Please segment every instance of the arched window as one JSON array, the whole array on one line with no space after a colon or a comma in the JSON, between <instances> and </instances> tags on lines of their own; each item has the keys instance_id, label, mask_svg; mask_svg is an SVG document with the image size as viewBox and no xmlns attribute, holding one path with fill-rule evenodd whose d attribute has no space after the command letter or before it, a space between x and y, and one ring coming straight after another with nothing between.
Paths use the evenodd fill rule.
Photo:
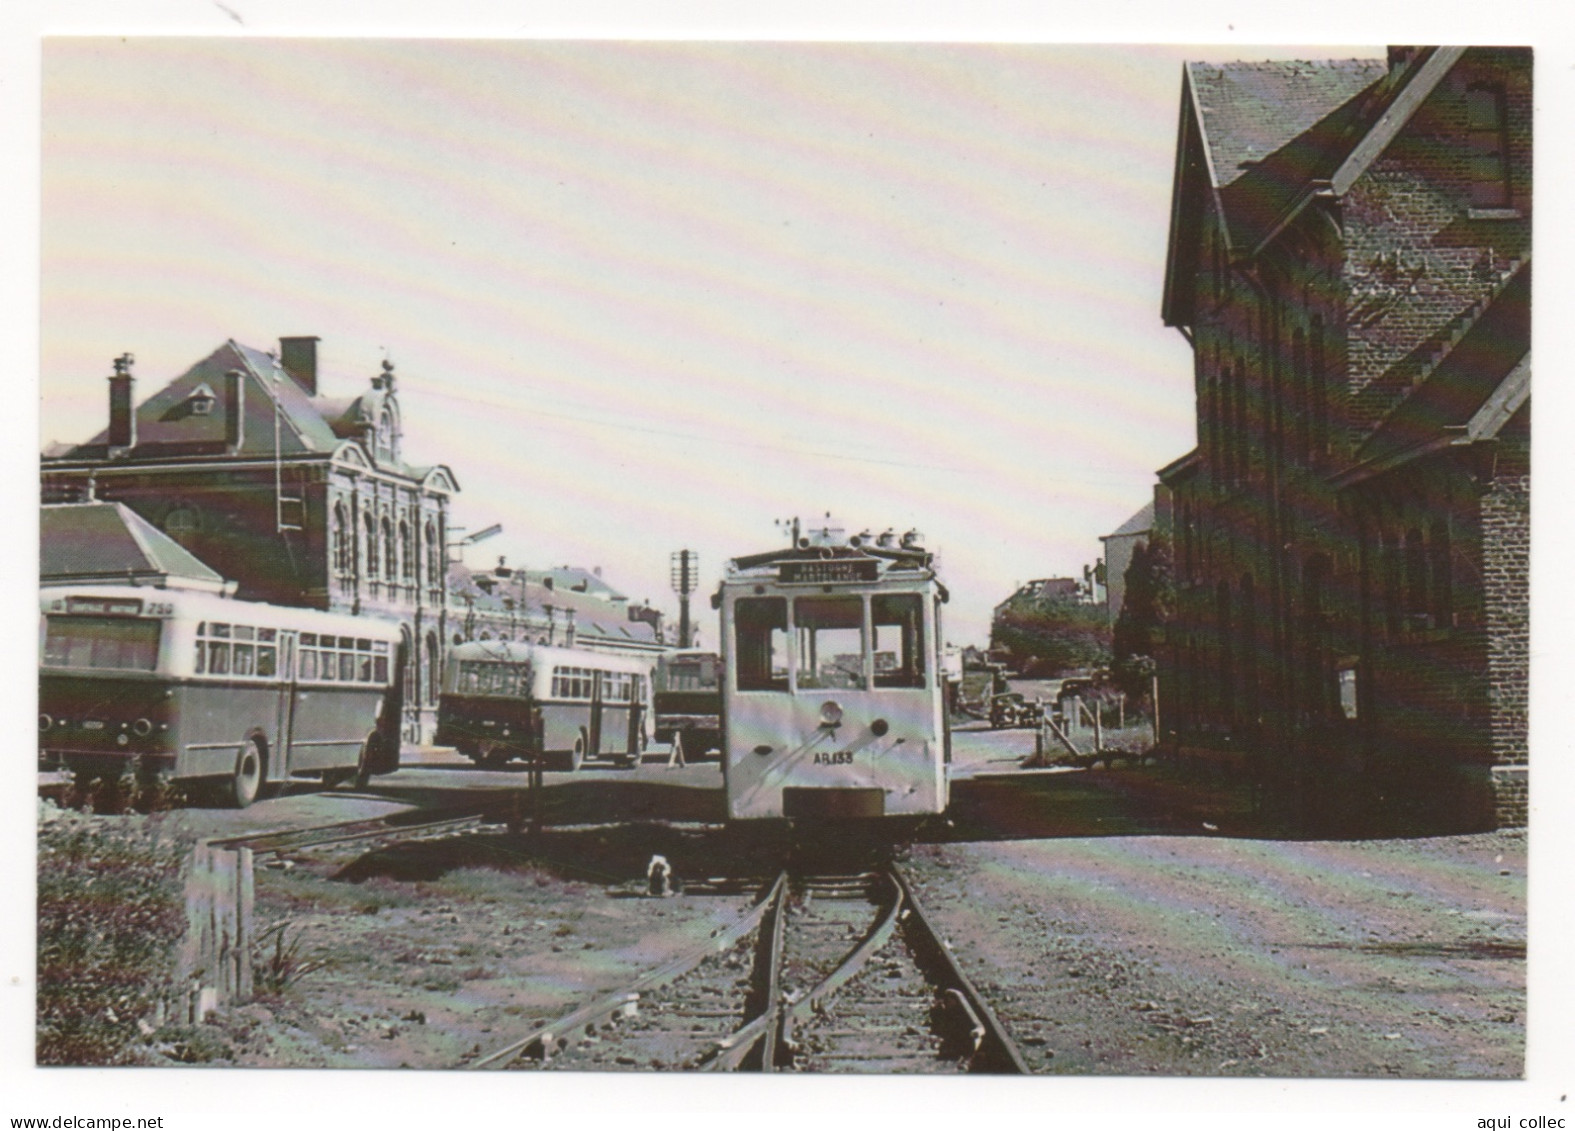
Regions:
<instances>
[{"instance_id":1,"label":"arched window","mask_svg":"<svg viewBox=\"0 0 1575 1131\"><path fill-rule=\"evenodd\" d=\"M395 440L395 420L392 410L385 405L380 413L376 431L376 454L380 462L394 460L396 451Z\"/></svg>"},{"instance_id":2,"label":"arched window","mask_svg":"<svg viewBox=\"0 0 1575 1131\"><path fill-rule=\"evenodd\" d=\"M333 511L330 554L335 574L341 578L349 575L352 571L348 521L344 503L336 500Z\"/></svg>"},{"instance_id":3,"label":"arched window","mask_svg":"<svg viewBox=\"0 0 1575 1131\"><path fill-rule=\"evenodd\" d=\"M429 586L436 587L441 583L442 548L439 542L435 521L429 520L425 527L426 558L427 566L427 581Z\"/></svg>"},{"instance_id":4,"label":"arched window","mask_svg":"<svg viewBox=\"0 0 1575 1131\"><path fill-rule=\"evenodd\" d=\"M1447 521L1437 521L1432 524L1430 532L1430 545L1432 561L1431 582L1433 606L1432 611L1435 627L1446 628L1453 624L1453 610L1451 540Z\"/></svg>"},{"instance_id":5,"label":"arched window","mask_svg":"<svg viewBox=\"0 0 1575 1131\"><path fill-rule=\"evenodd\" d=\"M392 522L385 516L381 521L382 539L384 558L384 572L389 581L393 582L398 579L396 546Z\"/></svg>"},{"instance_id":6,"label":"arched window","mask_svg":"<svg viewBox=\"0 0 1575 1131\"><path fill-rule=\"evenodd\" d=\"M379 575L379 544L374 516L369 510L365 515L364 522L365 535L364 540L367 578L375 580Z\"/></svg>"},{"instance_id":7,"label":"arched window","mask_svg":"<svg viewBox=\"0 0 1575 1131\"><path fill-rule=\"evenodd\" d=\"M416 557L412 540L411 528L408 522L402 518L399 523L399 549L401 561L401 578L408 584L414 584L416 577Z\"/></svg>"},{"instance_id":8,"label":"arched window","mask_svg":"<svg viewBox=\"0 0 1575 1131\"><path fill-rule=\"evenodd\" d=\"M1330 405L1333 392L1328 386L1326 367L1323 319L1321 315L1314 315L1311 320L1310 357L1311 372L1309 385L1310 389L1314 455L1321 456L1328 452L1331 440L1330 429Z\"/></svg>"},{"instance_id":9,"label":"arched window","mask_svg":"<svg viewBox=\"0 0 1575 1131\"><path fill-rule=\"evenodd\" d=\"M1405 555L1406 613L1412 616L1425 616L1429 610L1426 548L1421 530L1413 528L1405 535Z\"/></svg>"},{"instance_id":10,"label":"arched window","mask_svg":"<svg viewBox=\"0 0 1575 1131\"><path fill-rule=\"evenodd\" d=\"M429 633L426 638L425 657L426 661L423 684L423 702L427 705L435 705L439 695L439 668L440 660L438 639L435 633Z\"/></svg>"}]
</instances>

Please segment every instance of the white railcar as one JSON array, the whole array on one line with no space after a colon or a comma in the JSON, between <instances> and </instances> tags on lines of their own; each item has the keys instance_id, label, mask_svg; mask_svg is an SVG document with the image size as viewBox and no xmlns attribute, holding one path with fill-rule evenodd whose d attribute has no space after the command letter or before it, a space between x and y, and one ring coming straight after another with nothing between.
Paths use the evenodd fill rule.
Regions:
<instances>
[{"instance_id":1,"label":"white railcar","mask_svg":"<svg viewBox=\"0 0 1575 1131\"><path fill-rule=\"evenodd\" d=\"M794 546L730 561L714 601L720 612L724 667L722 741L728 818L740 821L780 818L829 819L920 817L944 812L948 804L950 739L941 644L941 607L948 595L917 536L846 539L831 529L794 536Z\"/></svg>"}]
</instances>

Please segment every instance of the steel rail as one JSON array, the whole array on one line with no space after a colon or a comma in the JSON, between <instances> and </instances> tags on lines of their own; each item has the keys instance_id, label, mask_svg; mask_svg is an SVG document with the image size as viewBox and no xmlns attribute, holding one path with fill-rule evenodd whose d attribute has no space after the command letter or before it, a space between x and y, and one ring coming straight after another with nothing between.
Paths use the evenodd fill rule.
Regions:
<instances>
[{"instance_id":1,"label":"steel rail","mask_svg":"<svg viewBox=\"0 0 1575 1131\"><path fill-rule=\"evenodd\" d=\"M971 1071L1005 1074L1029 1074L1029 1068L1002 1023L958 964L950 948L942 939L929 920L906 878L893 866L890 875L905 897L910 914L908 919L923 936L930 959L941 966L949 996L964 1009L975 1051L970 1063Z\"/></svg>"},{"instance_id":2,"label":"steel rail","mask_svg":"<svg viewBox=\"0 0 1575 1131\"><path fill-rule=\"evenodd\" d=\"M249 848L255 853L274 853L384 836L402 836L457 830L480 825L484 818L474 811L455 816L451 810L434 815L429 813L423 819L411 820L409 811L382 817L267 833L252 833L208 840L209 845L221 848Z\"/></svg>"},{"instance_id":3,"label":"steel rail","mask_svg":"<svg viewBox=\"0 0 1575 1131\"><path fill-rule=\"evenodd\" d=\"M783 1047L791 1050L797 1046L793 1036L795 1026L821 1011L839 989L861 970L872 955L885 946L897 929L904 906L904 888L892 872L883 874L890 887L889 900L884 912L864 938L830 974L806 994L782 1011L779 1041Z\"/></svg>"},{"instance_id":4,"label":"steel rail","mask_svg":"<svg viewBox=\"0 0 1575 1131\"><path fill-rule=\"evenodd\" d=\"M706 942L683 953L661 966L648 972L621 989L602 996L494 1051L462 1066L471 1069L497 1069L505 1067L531 1048L539 1046L545 1055L568 1043L576 1033L615 1013L631 1013L637 1006L641 995L659 988L691 971L708 957L728 950L757 926L769 908L780 905L788 877L784 873L779 875L765 896L731 923L712 932Z\"/></svg>"}]
</instances>

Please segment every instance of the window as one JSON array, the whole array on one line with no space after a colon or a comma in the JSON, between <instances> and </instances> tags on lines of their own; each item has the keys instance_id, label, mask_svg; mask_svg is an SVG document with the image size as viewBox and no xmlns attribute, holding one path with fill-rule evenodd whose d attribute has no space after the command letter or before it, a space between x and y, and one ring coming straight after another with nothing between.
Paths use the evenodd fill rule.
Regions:
<instances>
[{"instance_id":1,"label":"window","mask_svg":"<svg viewBox=\"0 0 1575 1131\"><path fill-rule=\"evenodd\" d=\"M786 691L788 687L787 673L786 602L782 597L740 598L734 606L734 622L737 662L737 685L739 691Z\"/></svg>"},{"instance_id":2,"label":"window","mask_svg":"<svg viewBox=\"0 0 1575 1131\"><path fill-rule=\"evenodd\" d=\"M369 579L376 579L379 575L379 562L378 543L375 519L370 512L366 514L364 522L365 538L366 572Z\"/></svg>"},{"instance_id":3,"label":"window","mask_svg":"<svg viewBox=\"0 0 1575 1131\"><path fill-rule=\"evenodd\" d=\"M1345 666L1338 669L1337 676L1339 705L1344 718L1352 721L1358 717L1357 681L1357 669L1353 666Z\"/></svg>"},{"instance_id":4,"label":"window","mask_svg":"<svg viewBox=\"0 0 1575 1131\"><path fill-rule=\"evenodd\" d=\"M557 699L591 700L594 682L594 672L590 669L579 667L560 667L554 670L552 681L552 697Z\"/></svg>"},{"instance_id":5,"label":"window","mask_svg":"<svg viewBox=\"0 0 1575 1131\"><path fill-rule=\"evenodd\" d=\"M1391 639L1399 637L1403 613L1402 599L1403 552L1398 542L1391 536L1383 551L1385 569L1384 584L1384 604L1386 631Z\"/></svg>"},{"instance_id":6,"label":"window","mask_svg":"<svg viewBox=\"0 0 1575 1131\"><path fill-rule=\"evenodd\" d=\"M396 546L392 524L388 518L384 517L381 522L384 557L384 574L390 582L397 580L398 576Z\"/></svg>"},{"instance_id":7,"label":"window","mask_svg":"<svg viewBox=\"0 0 1575 1131\"><path fill-rule=\"evenodd\" d=\"M273 678L277 676L277 629L269 628L257 629L257 651L256 674L260 677Z\"/></svg>"},{"instance_id":8,"label":"window","mask_svg":"<svg viewBox=\"0 0 1575 1131\"><path fill-rule=\"evenodd\" d=\"M1511 205L1508 180L1507 143L1503 88L1490 85L1472 85L1466 92L1466 138L1470 175L1470 205L1475 208L1507 208Z\"/></svg>"},{"instance_id":9,"label":"window","mask_svg":"<svg viewBox=\"0 0 1575 1131\"><path fill-rule=\"evenodd\" d=\"M1405 536L1405 557L1406 611L1410 617L1426 617L1428 609L1428 589L1426 549L1421 531L1413 527Z\"/></svg>"},{"instance_id":10,"label":"window","mask_svg":"<svg viewBox=\"0 0 1575 1131\"><path fill-rule=\"evenodd\" d=\"M208 627L208 648L207 673L215 675L227 675L230 671L230 626L226 624L210 623Z\"/></svg>"},{"instance_id":11,"label":"window","mask_svg":"<svg viewBox=\"0 0 1575 1131\"><path fill-rule=\"evenodd\" d=\"M430 586L437 586L441 583L442 572L441 563L442 559L441 546L435 522L428 521L425 527L426 555L427 569L427 581Z\"/></svg>"},{"instance_id":12,"label":"window","mask_svg":"<svg viewBox=\"0 0 1575 1131\"><path fill-rule=\"evenodd\" d=\"M801 597L794 601L794 616L797 645L797 684L800 689L861 689L866 686L864 670L863 601L859 597Z\"/></svg>"},{"instance_id":13,"label":"window","mask_svg":"<svg viewBox=\"0 0 1575 1131\"><path fill-rule=\"evenodd\" d=\"M156 669L161 623L151 620L78 616L62 617L52 616L47 619L44 661L46 666L57 667L151 671Z\"/></svg>"},{"instance_id":14,"label":"window","mask_svg":"<svg viewBox=\"0 0 1575 1131\"><path fill-rule=\"evenodd\" d=\"M408 583L413 584L416 580L416 557L410 527L407 521L401 519L399 526L399 537L401 561L401 576Z\"/></svg>"},{"instance_id":15,"label":"window","mask_svg":"<svg viewBox=\"0 0 1575 1131\"><path fill-rule=\"evenodd\" d=\"M300 647L299 678L304 681L316 681L319 677L318 668L317 635L312 633L302 633L299 640Z\"/></svg>"},{"instance_id":16,"label":"window","mask_svg":"<svg viewBox=\"0 0 1575 1131\"><path fill-rule=\"evenodd\" d=\"M234 675L250 676L255 674L255 628L248 626L234 626L233 660L232 667Z\"/></svg>"},{"instance_id":17,"label":"window","mask_svg":"<svg viewBox=\"0 0 1575 1131\"><path fill-rule=\"evenodd\" d=\"M878 595L871 598L874 670L875 686L880 687L907 688L924 688L926 670L925 659L922 597L914 594Z\"/></svg>"},{"instance_id":18,"label":"window","mask_svg":"<svg viewBox=\"0 0 1575 1131\"><path fill-rule=\"evenodd\" d=\"M1311 337L1310 341L1311 363L1310 395L1313 424L1313 438L1315 454L1327 453L1330 445L1330 409L1331 391L1328 386L1325 364L1325 339L1322 315L1314 315L1311 321Z\"/></svg>"},{"instance_id":19,"label":"window","mask_svg":"<svg viewBox=\"0 0 1575 1131\"><path fill-rule=\"evenodd\" d=\"M331 537L331 557L335 573L342 578L352 573L352 558L349 542L349 529L343 501L334 503L333 522Z\"/></svg>"},{"instance_id":20,"label":"window","mask_svg":"<svg viewBox=\"0 0 1575 1131\"><path fill-rule=\"evenodd\" d=\"M373 682L385 686L389 683L390 677L389 657L390 645L383 641L377 641L372 644L373 660Z\"/></svg>"},{"instance_id":21,"label":"window","mask_svg":"<svg viewBox=\"0 0 1575 1131\"><path fill-rule=\"evenodd\" d=\"M1296 453L1303 458L1310 458L1313 445L1311 419L1312 398L1310 389L1305 332L1298 326L1292 336L1292 362L1294 389L1292 411L1296 426Z\"/></svg>"},{"instance_id":22,"label":"window","mask_svg":"<svg viewBox=\"0 0 1575 1131\"><path fill-rule=\"evenodd\" d=\"M1431 576L1433 624L1437 627L1446 628L1453 624L1451 539L1447 522L1434 522L1431 528L1430 546L1432 561Z\"/></svg>"}]
</instances>

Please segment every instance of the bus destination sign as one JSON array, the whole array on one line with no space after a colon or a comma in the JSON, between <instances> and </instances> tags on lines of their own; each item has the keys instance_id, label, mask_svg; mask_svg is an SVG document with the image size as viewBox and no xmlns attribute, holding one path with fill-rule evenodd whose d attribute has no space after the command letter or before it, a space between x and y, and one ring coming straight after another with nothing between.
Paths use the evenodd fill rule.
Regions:
<instances>
[{"instance_id":1,"label":"bus destination sign","mask_svg":"<svg viewBox=\"0 0 1575 1131\"><path fill-rule=\"evenodd\" d=\"M824 560L785 562L780 564L779 579L782 583L819 583L873 581L878 579L878 563L872 559L851 559L847 560Z\"/></svg>"},{"instance_id":2,"label":"bus destination sign","mask_svg":"<svg viewBox=\"0 0 1575 1131\"><path fill-rule=\"evenodd\" d=\"M72 614L123 615L139 615L142 611L142 601L137 599L92 598L72 597L66 601L67 612Z\"/></svg>"}]
</instances>

